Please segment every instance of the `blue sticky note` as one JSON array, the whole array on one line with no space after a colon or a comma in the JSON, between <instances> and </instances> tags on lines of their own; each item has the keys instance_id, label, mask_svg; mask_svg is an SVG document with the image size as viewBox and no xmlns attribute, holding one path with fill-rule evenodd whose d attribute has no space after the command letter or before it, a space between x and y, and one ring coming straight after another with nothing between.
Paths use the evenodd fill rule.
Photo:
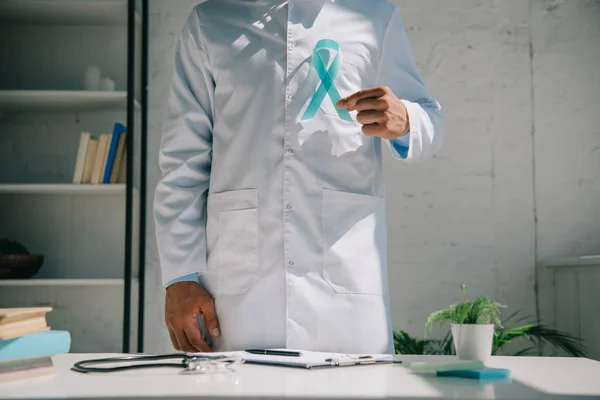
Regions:
<instances>
[{"instance_id":1,"label":"blue sticky note","mask_svg":"<svg viewBox=\"0 0 600 400\"><path fill-rule=\"evenodd\" d=\"M483 380L490 379L505 379L510 377L510 370L506 369L490 368L485 368L483 369L479 369L477 370L473 369L446 371L438 371L436 376L445 377L455 377L475 379Z\"/></svg>"}]
</instances>

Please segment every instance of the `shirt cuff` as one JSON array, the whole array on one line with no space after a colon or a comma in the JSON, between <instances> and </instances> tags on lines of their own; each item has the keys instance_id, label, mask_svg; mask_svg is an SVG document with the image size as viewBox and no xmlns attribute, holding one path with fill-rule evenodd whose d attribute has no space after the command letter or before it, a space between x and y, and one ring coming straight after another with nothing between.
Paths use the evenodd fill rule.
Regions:
<instances>
[{"instance_id":1,"label":"shirt cuff","mask_svg":"<svg viewBox=\"0 0 600 400\"><path fill-rule=\"evenodd\" d=\"M402 159L406 159L408 155L409 151L410 143L410 131L409 133L399 138L390 141L392 145L398 154Z\"/></svg>"},{"instance_id":2,"label":"shirt cuff","mask_svg":"<svg viewBox=\"0 0 600 400\"><path fill-rule=\"evenodd\" d=\"M198 273L193 273L191 274L185 275L172 280L168 282L165 286L165 288L175 283L186 281L196 282L196 283L200 284L200 281Z\"/></svg>"}]
</instances>

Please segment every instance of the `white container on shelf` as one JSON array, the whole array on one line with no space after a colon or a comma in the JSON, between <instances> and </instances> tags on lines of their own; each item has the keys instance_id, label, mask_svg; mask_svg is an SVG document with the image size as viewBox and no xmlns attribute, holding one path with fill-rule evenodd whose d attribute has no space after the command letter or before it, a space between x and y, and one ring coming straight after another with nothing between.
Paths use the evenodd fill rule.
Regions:
<instances>
[{"instance_id":1,"label":"white container on shelf","mask_svg":"<svg viewBox=\"0 0 600 400\"><path fill-rule=\"evenodd\" d=\"M91 91L95 91L100 90L101 84L101 72L98 66L91 65L86 68L84 75L84 86L85 90Z\"/></svg>"},{"instance_id":2,"label":"white container on shelf","mask_svg":"<svg viewBox=\"0 0 600 400\"><path fill-rule=\"evenodd\" d=\"M115 81L108 77L104 77L101 81L100 88L103 91L111 91L109 92L115 91L116 86Z\"/></svg>"}]
</instances>

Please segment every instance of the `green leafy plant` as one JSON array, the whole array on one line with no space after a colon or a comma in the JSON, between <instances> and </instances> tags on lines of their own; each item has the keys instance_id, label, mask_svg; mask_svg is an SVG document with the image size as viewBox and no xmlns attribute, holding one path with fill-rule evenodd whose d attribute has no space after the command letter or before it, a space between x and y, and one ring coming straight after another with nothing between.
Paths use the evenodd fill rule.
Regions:
<instances>
[{"instance_id":1,"label":"green leafy plant","mask_svg":"<svg viewBox=\"0 0 600 400\"><path fill-rule=\"evenodd\" d=\"M23 254L29 254L28 250L20 243L16 241L11 240L7 238L2 238L4 239L0 239L0 254L8 255Z\"/></svg>"},{"instance_id":2,"label":"green leafy plant","mask_svg":"<svg viewBox=\"0 0 600 400\"><path fill-rule=\"evenodd\" d=\"M393 335L395 350L397 354L429 354L428 349L431 346L432 340L425 340L417 339L412 337L407 333L403 331L395 331Z\"/></svg>"},{"instance_id":3,"label":"green leafy plant","mask_svg":"<svg viewBox=\"0 0 600 400\"><path fill-rule=\"evenodd\" d=\"M505 325L516 324L513 328L495 327L492 350L492 355L519 356L541 356L544 345L548 345L554 348L563 350L567 355L575 357L586 357L586 349L581 338L553 329L542 324L532 323L530 317L516 317L521 313L517 311L504 320ZM448 332L442 340L427 339L421 340L412 337L404 331L395 331L394 336L395 349L397 354L438 355L455 355L451 332ZM510 343L519 343L524 341L529 342L529 346L512 352L506 349Z\"/></svg>"},{"instance_id":4,"label":"green leafy plant","mask_svg":"<svg viewBox=\"0 0 600 400\"><path fill-rule=\"evenodd\" d=\"M426 325L427 330L430 331L436 322L441 327L447 322L458 324L485 324L494 323L497 327L502 327L499 316L502 308L506 306L487 297L480 296L475 301L470 301L466 299L466 285L462 285L463 299L458 303L452 305L445 309L439 310L434 312L429 315Z\"/></svg>"},{"instance_id":5,"label":"green leafy plant","mask_svg":"<svg viewBox=\"0 0 600 400\"><path fill-rule=\"evenodd\" d=\"M395 352L396 354L425 355L454 355L454 350L452 340L448 340L448 335L444 340L422 339L418 339L411 336L404 331L400 330L394 332L394 340Z\"/></svg>"},{"instance_id":6,"label":"green leafy plant","mask_svg":"<svg viewBox=\"0 0 600 400\"><path fill-rule=\"evenodd\" d=\"M586 349L581 338L551 328L542 324L530 323L507 329L495 329L494 336L492 354L497 355L503 353L502 349L508 344L516 340L526 340L530 342L530 346L509 355L520 356L539 356L544 345L548 345L562 350L569 355L575 357L586 357ZM514 319L519 313L518 310L505 320L507 321ZM516 322L522 322L531 318L523 317Z\"/></svg>"}]
</instances>

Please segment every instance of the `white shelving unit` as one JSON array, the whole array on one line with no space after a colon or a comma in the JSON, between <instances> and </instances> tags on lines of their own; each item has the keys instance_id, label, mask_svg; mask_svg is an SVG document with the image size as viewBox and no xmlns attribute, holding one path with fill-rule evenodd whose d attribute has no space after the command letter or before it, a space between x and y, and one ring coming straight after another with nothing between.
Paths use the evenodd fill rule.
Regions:
<instances>
[{"instance_id":1,"label":"white shelving unit","mask_svg":"<svg viewBox=\"0 0 600 400\"><path fill-rule=\"evenodd\" d=\"M61 111L121 111L126 109L127 96L127 92L123 91L62 91L40 90L0 90L0 111L48 111L52 112ZM140 111L140 105L136 100L136 110Z\"/></svg>"},{"instance_id":2,"label":"white shelving unit","mask_svg":"<svg viewBox=\"0 0 600 400\"><path fill-rule=\"evenodd\" d=\"M140 126L142 82L142 19L137 9L133 26L129 27L129 0L0 0L0 236L21 242L31 253L44 255L44 265L32 279L0 279L0 307L49 305L55 310L47 315L52 329L65 329L72 334L72 352L121 352L124 335L124 306L130 298L135 306L138 293L137 258L140 197L139 182L135 182L140 166L136 149ZM128 146L133 146L133 181L127 184L73 184L72 179L81 132L90 132L97 139L101 133L111 133L115 121L128 125L133 114L133 132L128 127ZM83 91L83 73L88 65L99 65L103 75L115 80L116 91ZM134 305L131 309L128 337L135 344L137 309ZM125 260L131 260L133 279L125 280ZM131 255L127 258L126 241L131 240ZM129 60L134 60L135 70L129 70ZM134 99L132 111L128 106L132 95ZM134 34L135 42L129 42L130 33ZM135 0L136 8L142 5L140 0ZM131 89L131 72L135 78ZM125 230L129 220L131 232Z\"/></svg>"},{"instance_id":3,"label":"white shelving unit","mask_svg":"<svg viewBox=\"0 0 600 400\"><path fill-rule=\"evenodd\" d=\"M47 315L48 323L52 329L63 330L68 330L71 336L71 353L90 353L103 352L110 348L115 352L119 352L123 334L122 330L124 279L58 279L42 280L34 279L32 280L0 280L0 292L3 298L10 298L13 303L21 305L52 306L54 310ZM132 282L132 294L137 296L138 288L137 280ZM132 324L131 337L137 333L135 325ZM134 307L132 317L137 317L137 311Z\"/></svg>"},{"instance_id":4,"label":"white shelving unit","mask_svg":"<svg viewBox=\"0 0 600 400\"><path fill-rule=\"evenodd\" d=\"M123 0L1 0L0 5L0 22L61 25L127 25L127 1ZM139 15L136 22L140 22Z\"/></svg>"},{"instance_id":5,"label":"white shelving unit","mask_svg":"<svg viewBox=\"0 0 600 400\"><path fill-rule=\"evenodd\" d=\"M544 260L540 263L546 268L562 268L583 267L585 266L600 267L600 255L587 255L589 256L573 257L550 259Z\"/></svg>"},{"instance_id":6,"label":"white shelving unit","mask_svg":"<svg viewBox=\"0 0 600 400\"><path fill-rule=\"evenodd\" d=\"M49 184L0 184L0 193L25 194L45 194L68 195L124 195L126 191L126 184Z\"/></svg>"},{"instance_id":7,"label":"white shelving unit","mask_svg":"<svg viewBox=\"0 0 600 400\"><path fill-rule=\"evenodd\" d=\"M74 286L78 287L93 286L124 286L124 279L8 279L6 280L0 280L0 287L20 287L18 286L27 287L32 286L63 287Z\"/></svg>"},{"instance_id":8,"label":"white shelving unit","mask_svg":"<svg viewBox=\"0 0 600 400\"><path fill-rule=\"evenodd\" d=\"M582 338L589 358L600 360L600 303L597 299L597 293L600 288L600 255L585 255L587 256L546 259L539 261L537 275L537 297L540 322L554 328Z\"/></svg>"}]
</instances>

